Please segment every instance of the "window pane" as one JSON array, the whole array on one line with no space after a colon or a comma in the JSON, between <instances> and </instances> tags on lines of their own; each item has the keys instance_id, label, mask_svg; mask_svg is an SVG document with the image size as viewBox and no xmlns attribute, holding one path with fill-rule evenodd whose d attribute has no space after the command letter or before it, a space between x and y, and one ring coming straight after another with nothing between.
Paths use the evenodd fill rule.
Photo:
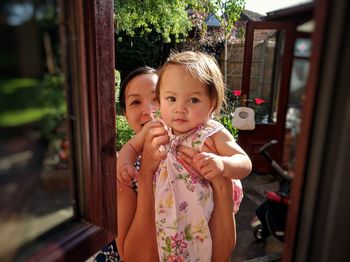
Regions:
<instances>
[{"instance_id":1,"label":"window pane","mask_svg":"<svg viewBox=\"0 0 350 262\"><path fill-rule=\"evenodd\" d=\"M276 123L277 119L278 98L280 89L281 63L284 51L285 31L271 30L254 30L254 38L252 58L249 98L249 106L255 110L255 117L256 123Z\"/></svg>"},{"instance_id":2,"label":"window pane","mask_svg":"<svg viewBox=\"0 0 350 262\"><path fill-rule=\"evenodd\" d=\"M293 170L294 166L295 166L296 148L297 141L301 126L302 118L302 109L305 98L305 89L307 82L309 74L310 61L305 59L295 58L294 57L291 75L289 99L288 108L286 116L286 129L285 133L286 133L284 145L284 160L285 165L290 169L288 170Z\"/></svg>"},{"instance_id":3,"label":"window pane","mask_svg":"<svg viewBox=\"0 0 350 262\"><path fill-rule=\"evenodd\" d=\"M1 36L0 47L0 198L0 260L8 260L16 254L21 246L65 221L72 218L74 214L70 189L70 179L71 173L69 159L69 148L67 118L67 109L64 85L64 77L61 70L57 5L56 1L45 0L39 1L20 1L6 0L0 2L0 32Z\"/></svg>"}]
</instances>

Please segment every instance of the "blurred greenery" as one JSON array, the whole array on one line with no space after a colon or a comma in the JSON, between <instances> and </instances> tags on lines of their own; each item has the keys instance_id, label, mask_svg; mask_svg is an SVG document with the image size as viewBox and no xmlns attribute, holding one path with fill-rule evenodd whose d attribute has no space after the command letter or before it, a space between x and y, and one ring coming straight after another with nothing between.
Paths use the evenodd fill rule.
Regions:
<instances>
[{"instance_id":1,"label":"blurred greenery","mask_svg":"<svg viewBox=\"0 0 350 262\"><path fill-rule=\"evenodd\" d=\"M62 75L45 75L41 80L30 78L14 78L0 79L0 127L14 127L28 124L32 124L40 131L43 138L46 139L50 139L54 132L54 129L58 127L63 119L66 117L67 108L66 107Z\"/></svg>"},{"instance_id":2,"label":"blurred greenery","mask_svg":"<svg viewBox=\"0 0 350 262\"><path fill-rule=\"evenodd\" d=\"M121 111L119 104L120 87L121 79L120 72L118 70L114 70L115 82L115 97L116 111L117 115L122 114Z\"/></svg>"},{"instance_id":3,"label":"blurred greenery","mask_svg":"<svg viewBox=\"0 0 350 262\"><path fill-rule=\"evenodd\" d=\"M115 98L117 111L116 124L116 132L117 130L116 139L116 150L119 151L125 143L131 139L134 134L134 133L129 126L125 116L122 115L121 110L119 106L119 102L120 82L120 74L118 70L115 70Z\"/></svg>"},{"instance_id":4,"label":"blurred greenery","mask_svg":"<svg viewBox=\"0 0 350 262\"><path fill-rule=\"evenodd\" d=\"M225 99L226 104L221 111L219 118L219 121L224 125L226 129L230 131L230 132L234 137L236 140L238 137L238 130L232 126L232 116L236 106L237 106L236 103L237 103L236 98L232 93L230 90L226 90L226 101Z\"/></svg>"},{"instance_id":5,"label":"blurred greenery","mask_svg":"<svg viewBox=\"0 0 350 262\"><path fill-rule=\"evenodd\" d=\"M129 126L127 121L125 117L123 116L118 115L116 121L116 128L117 132L116 139L116 150L119 151L125 143L131 139L134 134L134 133Z\"/></svg>"},{"instance_id":6,"label":"blurred greenery","mask_svg":"<svg viewBox=\"0 0 350 262\"><path fill-rule=\"evenodd\" d=\"M239 138L238 137L238 130L232 126L232 115L230 114L221 114L220 118L219 119L220 123L232 134L235 139Z\"/></svg>"}]
</instances>

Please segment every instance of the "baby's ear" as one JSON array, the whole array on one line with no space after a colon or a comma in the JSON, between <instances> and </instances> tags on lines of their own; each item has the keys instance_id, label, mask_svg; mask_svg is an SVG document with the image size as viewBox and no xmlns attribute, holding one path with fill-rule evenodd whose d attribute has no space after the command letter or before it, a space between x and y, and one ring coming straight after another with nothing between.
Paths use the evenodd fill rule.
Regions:
<instances>
[{"instance_id":1,"label":"baby's ear","mask_svg":"<svg viewBox=\"0 0 350 262\"><path fill-rule=\"evenodd\" d=\"M210 111L212 116L216 113L216 101L213 101L211 107Z\"/></svg>"}]
</instances>

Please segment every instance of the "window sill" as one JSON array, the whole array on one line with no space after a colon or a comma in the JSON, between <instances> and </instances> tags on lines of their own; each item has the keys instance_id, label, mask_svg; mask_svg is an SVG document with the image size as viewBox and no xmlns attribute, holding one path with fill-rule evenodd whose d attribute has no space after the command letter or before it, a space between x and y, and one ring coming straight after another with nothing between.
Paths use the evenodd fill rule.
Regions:
<instances>
[{"instance_id":1,"label":"window sill","mask_svg":"<svg viewBox=\"0 0 350 262\"><path fill-rule=\"evenodd\" d=\"M65 225L41 237L29 245L18 251L15 260L21 260L23 259L31 261L83 261L95 254L95 253L114 239L115 235L96 225L85 221L80 222L73 222Z\"/></svg>"}]
</instances>

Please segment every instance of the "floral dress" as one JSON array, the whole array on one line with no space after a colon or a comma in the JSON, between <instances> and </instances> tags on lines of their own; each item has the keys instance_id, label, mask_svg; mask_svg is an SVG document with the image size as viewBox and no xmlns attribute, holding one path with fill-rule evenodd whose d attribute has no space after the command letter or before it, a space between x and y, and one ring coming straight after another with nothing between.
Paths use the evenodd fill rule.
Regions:
<instances>
[{"instance_id":1,"label":"floral dress","mask_svg":"<svg viewBox=\"0 0 350 262\"><path fill-rule=\"evenodd\" d=\"M183 162L180 163L176 157L176 147L180 144L194 149L200 151L206 139L220 130L224 128L218 121L210 120L192 131L178 136L173 135L168 128L170 141L167 147L167 158L162 161L154 177L155 209L155 217L158 249L160 261L211 261L212 242L208 224L214 207L213 194L212 189L209 182L203 178L196 172L192 170ZM238 194L237 200L242 199L242 187L240 192L238 188L234 193ZM235 205L239 206L239 202Z\"/></svg>"}]
</instances>

